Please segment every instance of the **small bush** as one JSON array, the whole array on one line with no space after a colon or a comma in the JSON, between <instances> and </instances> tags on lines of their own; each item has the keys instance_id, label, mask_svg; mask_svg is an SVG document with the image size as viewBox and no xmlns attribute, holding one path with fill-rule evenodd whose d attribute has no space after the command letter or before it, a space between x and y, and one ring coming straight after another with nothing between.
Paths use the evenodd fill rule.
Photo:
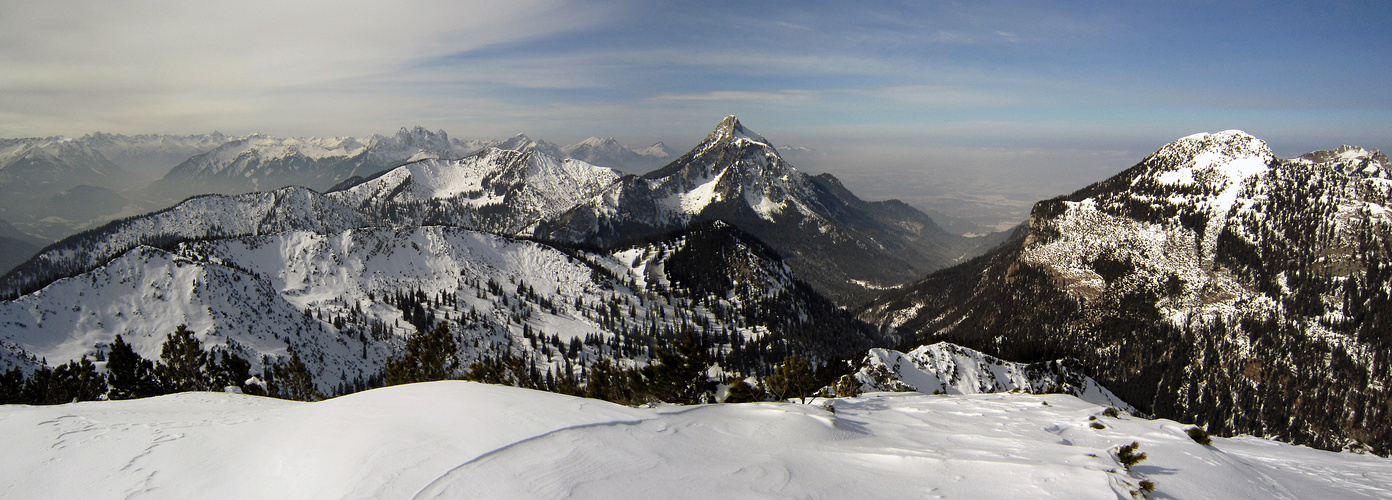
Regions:
<instances>
[{"instance_id":1,"label":"small bush","mask_svg":"<svg viewBox=\"0 0 1392 500\"><path fill-rule=\"evenodd\" d=\"M1212 441L1210 435L1202 428L1196 426L1194 427L1189 427L1186 432L1195 442L1204 446L1212 446Z\"/></svg>"},{"instance_id":2,"label":"small bush","mask_svg":"<svg viewBox=\"0 0 1392 500\"><path fill-rule=\"evenodd\" d=\"M1151 481L1147 480L1142 480L1139 484L1140 491L1147 494L1152 493L1155 489L1155 483Z\"/></svg>"},{"instance_id":3,"label":"small bush","mask_svg":"<svg viewBox=\"0 0 1392 500\"><path fill-rule=\"evenodd\" d=\"M1145 452L1137 453L1139 446L1138 442L1134 441L1128 445L1121 446L1115 453L1115 458L1129 471L1132 466L1147 459Z\"/></svg>"},{"instance_id":4,"label":"small bush","mask_svg":"<svg viewBox=\"0 0 1392 500\"><path fill-rule=\"evenodd\" d=\"M1119 413L1117 409L1110 407L1102 411L1102 415L1113 418L1119 418Z\"/></svg>"},{"instance_id":5,"label":"small bush","mask_svg":"<svg viewBox=\"0 0 1392 500\"><path fill-rule=\"evenodd\" d=\"M1099 422L1094 422L1090 424L1090 426L1095 429L1104 429L1107 427Z\"/></svg>"}]
</instances>

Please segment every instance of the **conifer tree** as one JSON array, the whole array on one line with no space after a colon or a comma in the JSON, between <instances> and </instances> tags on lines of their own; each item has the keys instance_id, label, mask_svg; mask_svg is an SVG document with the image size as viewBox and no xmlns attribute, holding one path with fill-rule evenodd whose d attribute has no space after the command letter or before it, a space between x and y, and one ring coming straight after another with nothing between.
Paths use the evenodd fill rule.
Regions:
<instances>
[{"instance_id":1,"label":"conifer tree","mask_svg":"<svg viewBox=\"0 0 1392 500\"><path fill-rule=\"evenodd\" d=\"M106 375L108 389L108 399L115 400L151 397L162 393L155 371L154 363L142 357L117 334L110 348L110 352L107 356Z\"/></svg>"},{"instance_id":2,"label":"conifer tree","mask_svg":"<svg viewBox=\"0 0 1392 500\"><path fill-rule=\"evenodd\" d=\"M713 400L714 391L716 384L707 377L707 371L712 363L707 347L694 333L688 332L684 339L674 349L660 348L656 354L656 364L649 366L651 384L648 389L650 396L660 401L682 404L697 404Z\"/></svg>"},{"instance_id":3,"label":"conifer tree","mask_svg":"<svg viewBox=\"0 0 1392 500\"><path fill-rule=\"evenodd\" d=\"M210 381L205 369L208 364L208 355L203 349L201 342L187 329L186 325L179 325L173 333L168 335L162 347L160 364L158 368L161 383L168 392L204 391L209 390Z\"/></svg>"},{"instance_id":4,"label":"conifer tree","mask_svg":"<svg viewBox=\"0 0 1392 500\"><path fill-rule=\"evenodd\" d=\"M385 371L386 383L392 385L449 379L456 377L459 369L458 344L447 323L440 322L429 333L419 332L408 338L403 356L389 359Z\"/></svg>"},{"instance_id":5,"label":"conifer tree","mask_svg":"<svg viewBox=\"0 0 1392 500\"><path fill-rule=\"evenodd\" d=\"M0 404L20 404L24 402L22 398L25 381L25 378L22 370L16 367L4 372L0 373Z\"/></svg>"},{"instance_id":6,"label":"conifer tree","mask_svg":"<svg viewBox=\"0 0 1392 500\"><path fill-rule=\"evenodd\" d=\"M84 355L79 361L71 361L53 370L42 404L61 404L82 401L94 401L99 399L101 395L105 393L107 388L103 376L96 371L94 363Z\"/></svg>"},{"instance_id":7,"label":"conifer tree","mask_svg":"<svg viewBox=\"0 0 1392 500\"><path fill-rule=\"evenodd\" d=\"M301 401L314 401L324 399L317 390L314 384L312 375L294 349L290 347L290 359L284 363L276 363L268 369L268 391L274 397L285 399Z\"/></svg>"},{"instance_id":8,"label":"conifer tree","mask_svg":"<svg viewBox=\"0 0 1392 500\"><path fill-rule=\"evenodd\" d=\"M811 393L817 389L813 372L805 359L798 355L792 353L784 361L765 382L768 391L776 401L783 401L794 397L799 398L804 405Z\"/></svg>"}]
</instances>

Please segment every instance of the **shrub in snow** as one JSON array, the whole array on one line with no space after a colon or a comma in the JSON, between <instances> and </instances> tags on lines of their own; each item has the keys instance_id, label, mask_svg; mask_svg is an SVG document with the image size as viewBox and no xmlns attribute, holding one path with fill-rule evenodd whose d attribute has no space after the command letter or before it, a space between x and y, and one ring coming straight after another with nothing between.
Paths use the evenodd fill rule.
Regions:
<instances>
[{"instance_id":1,"label":"shrub in snow","mask_svg":"<svg viewBox=\"0 0 1392 500\"><path fill-rule=\"evenodd\" d=\"M1196 426L1190 427L1185 431L1195 442L1205 446L1211 446L1212 444L1211 438L1205 430Z\"/></svg>"},{"instance_id":2,"label":"shrub in snow","mask_svg":"<svg viewBox=\"0 0 1392 500\"><path fill-rule=\"evenodd\" d=\"M1147 459L1145 452L1136 453L1139 446L1138 442L1133 441L1131 444L1119 447L1114 453L1114 457L1129 471L1132 466Z\"/></svg>"}]
</instances>

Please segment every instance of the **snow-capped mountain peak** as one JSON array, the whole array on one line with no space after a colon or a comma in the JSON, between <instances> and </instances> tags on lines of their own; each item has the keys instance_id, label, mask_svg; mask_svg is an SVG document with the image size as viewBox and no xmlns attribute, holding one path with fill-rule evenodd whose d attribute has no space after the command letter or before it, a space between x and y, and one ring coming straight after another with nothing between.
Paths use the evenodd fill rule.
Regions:
<instances>
[{"instance_id":1,"label":"snow-capped mountain peak","mask_svg":"<svg viewBox=\"0 0 1392 500\"><path fill-rule=\"evenodd\" d=\"M657 142L650 146L636 151L635 152L642 156L654 158L669 158L675 156L676 152L671 149L662 142Z\"/></svg>"},{"instance_id":2,"label":"snow-capped mountain peak","mask_svg":"<svg viewBox=\"0 0 1392 500\"><path fill-rule=\"evenodd\" d=\"M1244 180L1267 170L1276 158L1265 142L1239 130L1228 130L1216 133L1203 133L1187 136L1165 146L1146 160L1160 184L1185 186L1197 183L1220 190L1227 186L1242 184Z\"/></svg>"},{"instance_id":3,"label":"snow-capped mountain peak","mask_svg":"<svg viewBox=\"0 0 1392 500\"><path fill-rule=\"evenodd\" d=\"M1343 145L1332 150L1316 151L1300 156L1290 161L1307 164L1323 166L1346 174L1368 178L1392 179L1392 163L1385 154L1376 149L1370 150L1355 146Z\"/></svg>"}]
</instances>

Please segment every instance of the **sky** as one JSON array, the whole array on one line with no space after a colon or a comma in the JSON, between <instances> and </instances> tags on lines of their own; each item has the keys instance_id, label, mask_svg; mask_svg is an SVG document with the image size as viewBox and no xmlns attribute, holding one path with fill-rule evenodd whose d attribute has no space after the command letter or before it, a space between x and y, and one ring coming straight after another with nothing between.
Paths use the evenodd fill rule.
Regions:
<instances>
[{"instance_id":1,"label":"sky","mask_svg":"<svg viewBox=\"0 0 1392 500\"><path fill-rule=\"evenodd\" d=\"M789 160L803 170L832 172L868 200L892 197L962 216L1014 206L995 219L1021 217L1033 200L1065 193L1124 169L1170 141L1196 132L1241 129L1267 141L1278 155L1289 156L1346 143L1375 148L1392 147L1392 2L1164 1L663 2L535 0L298 2L251 0L232 2L54 0L43 2L0 0L0 137L127 133L261 133L286 136L361 136L420 124L465 139L506 137L519 133L566 145L591 136L611 136L634 148L661 141L678 150L692 147L723 117L730 114L785 149Z\"/></svg>"}]
</instances>

